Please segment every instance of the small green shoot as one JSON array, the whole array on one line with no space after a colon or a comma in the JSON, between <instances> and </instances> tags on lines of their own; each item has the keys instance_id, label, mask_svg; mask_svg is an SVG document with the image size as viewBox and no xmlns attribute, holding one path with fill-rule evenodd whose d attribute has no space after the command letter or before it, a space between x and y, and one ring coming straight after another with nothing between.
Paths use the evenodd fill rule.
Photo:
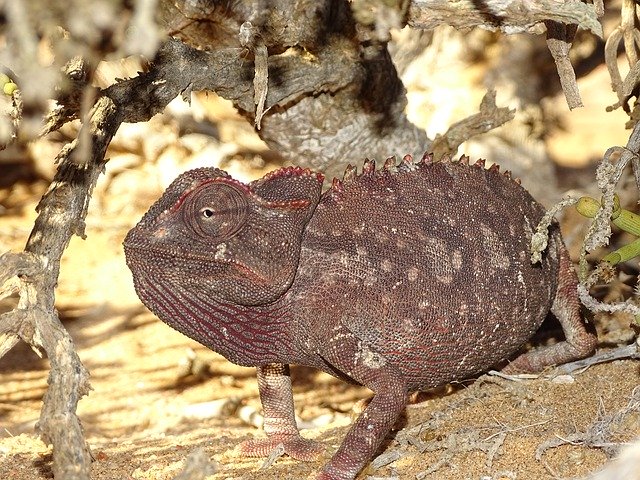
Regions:
<instances>
[{"instance_id":1,"label":"small green shoot","mask_svg":"<svg viewBox=\"0 0 640 480\"><path fill-rule=\"evenodd\" d=\"M617 194L614 198L614 207L611 218L612 223L621 229L638 237L640 237L640 216L628 210L621 208ZM603 260L613 265L629 260L640 255L640 239L638 239L606 255ZM598 201L590 197L581 197L576 204L576 209L581 215L593 219L601 206Z\"/></svg>"}]
</instances>

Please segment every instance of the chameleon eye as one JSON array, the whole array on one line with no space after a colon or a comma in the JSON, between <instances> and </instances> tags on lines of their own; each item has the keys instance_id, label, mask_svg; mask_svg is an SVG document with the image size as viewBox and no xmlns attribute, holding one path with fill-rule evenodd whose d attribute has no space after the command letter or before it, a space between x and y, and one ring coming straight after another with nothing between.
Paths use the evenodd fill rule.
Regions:
<instances>
[{"instance_id":1,"label":"chameleon eye","mask_svg":"<svg viewBox=\"0 0 640 480\"><path fill-rule=\"evenodd\" d=\"M214 216L215 214L215 212L213 208L209 207L204 207L200 210L202 215L205 218L210 218Z\"/></svg>"},{"instance_id":2,"label":"chameleon eye","mask_svg":"<svg viewBox=\"0 0 640 480\"><path fill-rule=\"evenodd\" d=\"M248 204L244 193L231 185L218 183L207 183L193 190L185 200L182 211L182 216L185 223L199 236L218 241L228 239L237 233L245 223L248 209Z\"/></svg>"}]
</instances>

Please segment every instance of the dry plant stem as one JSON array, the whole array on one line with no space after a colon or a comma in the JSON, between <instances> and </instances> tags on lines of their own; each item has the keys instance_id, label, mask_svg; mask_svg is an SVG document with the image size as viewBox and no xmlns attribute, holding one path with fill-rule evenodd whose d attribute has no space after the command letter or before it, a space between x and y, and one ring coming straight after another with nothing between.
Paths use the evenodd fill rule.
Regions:
<instances>
[{"instance_id":1,"label":"dry plant stem","mask_svg":"<svg viewBox=\"0 0 640 480\"><path fill-rule=\"evenodd\" d=\"M620 435L629 416L635 416L640 410L640 387L635 387L631 393L631 397L627 405L618 411L607 415L601 407L598 413L598 418L583 432L572 433L562 437L557 436L544 442L537 447L535 457L539 462L547 450L566 444L581 445L591 448L599 448L603 450L608 457L614 456L625 443L615 441Z\"/></svg>"},{"instance_id":2,"label":"dry plant stem","mask_svg":"<svg viewBox=\"0 0 640 480\"><path fill-rule=\"evenodd\" d=\"M625 106L634 89L640 78L640 64L638 64L638 50L640 50L640 32L635 26L637 16L636 13L636 6L634 0L623 0L621 11L621 25L616 28L610 35L605 44L605 60L610 76L612 84L612 88L618 97L618 103L613 107ZM630 69L623 81L619 68L617 59L619 47L622 42Z\"/></svg>"},{"instance_id":3,"label":"dry plant stem","mask_svg":"<svg viewBox=\"0 0 640 480\"><path fill-rule=\"evenodd\" d=\"M576 25L567 25L553 21L546 21L545 24L547 28L547 45L554 59L568 106L572 109L583 106L578 88L575 73L569 59L569 50L577 29Z\"/></svg>"},{"instance_id":4,"label":"dry plant stem","mask_svg":"<svg viewBox=\"0 0 640 480\"><path fill-rule=\"evenodd\" d=\"M630 68L633 67L638 61L638 32L635 26L636 14L636 2L633 0L623 0L623 4L621 14L622 18L623 38L624 46Z\"/></svg>"},{"instance_id":5,"label":"dry plant stem","mask_svg":"<svg viewBox=\"0 0 640 480\"><path fill-rule=\"evenodd\" d=\"M587 251L591 251L600 246L607 244L611 231L609 222L614 206L614 200L615 188L621 176L623 171L632 159L634 168L638 165L638 155L640 151L640 126L636 125L625 148L613 147L607 150L596 173L598 187L602 193L602 208L595 217L585 238L581 255L581 264L584 265L586 261L585 257ZM612 163L611 157L615 153L621 153L616 163Z\"/></svg>"},{"instance_id":6,"label":"dry plant stem","mask_svg":"<svg viewBox=\"0 0 640 480\"><path fill-rule=\"evenodd\" d=\"M15 337L20 337L36 349L45 351L51 364L47 390L37 428L45 442L53 445L53 471L55 479L74 480L89 480L91 458L76 411L78 400L90 390L88 374L75 351L72 340L60 322L54 307L56 286L58 278L61 257L73 234L84 235L84 222L91 191L104 167L106 149L121 121L119 111L109 98L104 97L97 102L83 128L88 132L85 137L90 143L82 147L77 139L62 149L58 157L59 167L53 182L37 208L39 213L23 254L3 255L0 266L0 281L18 274L21 279L19 304L16 310L3 315L3 333L9 337L8 345L15 344ZM79 151L90 153L87 157L80 157Z\"/></svg>"},{"instance_id":7,"label":"dry plant stem","mask_svg":"<svg viewBox=\"0 0 640 480\"><path fill-rule=\"evenodd\" d=\"M606 350L598 353L588 358L572 362L558 366L553 373L567 374L571 374L577 371L583 370L593 365L621 359L640 359L640 345L636 342L632 343L632 344L610 350Z\"/></svg>"},{"instance_id":8,"label":"dry plant stem","mask_svg":"<svg viewBox=\"0 0 640 480\"><path fill-rule=\"evenodd\" d=\"M21 338L28 342L33 335L33 327L25 320L29 311L21 307L27 303L28 291L26 286L23 282L18 285L10 284L11 278L17 276L31 277L39 274L42 270L42 265L37 257L28 253L17 254L8 252L0 257L0 299L5 298L15 292L20 290L20 304L16 310L0 314L0 358L13 348Z\"/></svg>"},{"instance_id":9,"label":"dry plant stem","mask_svg":"<svg viewBox=\"0 0 640 480\"><path fill-rule=\"evenodd\" d=\"M60 128L64 123L78 118L82 110L83 100L93 91L88 86L93 74L92 66L89 66L85 59L79 57L75 57L63 67L63 72L65 83L64 90L57 99L57 106L46 116L42 133L43 136Z\"/></svg>"},{"instance_id":10,"label":"dry plant stem","mask_svg":"<svg viewBox=\"0 0 640 480\"><path fill-rule=\"evenodd\" d=\"M598 21L596 11L593 5L589 5L576 0L561 2L553 0L497 0L480 4L471 0L452 1L446 0L412 0L409 10L408 25L418 28L430 29L442 24L447 24L458 28L479 27L492 30L500 29L506 33L524 32L537 23L550 20L566 24L574 24L591 31L598 36L602 38L602 28Z\"/></svg>"},{"instance_id":11,"label":"dry plant stem","mask_svg":"<svg viewBox=\"0 0 640 480\"><path fill-rule=\"evenodd\" d=\"M170 39L162 45L150 70L134 78L122 81L106 89L104 94L112 99L122 109L123 121L132 122L144 121L163 110L166 105L177 96L181 95L188 100L191 91L211 90L226 98L231 99L239 109L245 112L253 112L255 108L253 89L254 66L252 61L242 59L246 49L239 47L222 48L209 52L197 50L177 40ZM345 88L354 79L351 64L354 59L348 57L329 64L320 52L318 60L309 61L293 55L269 56L269 67L280 72L279 83L269 85L266 101L266 107L282 106L312 93L333 92Z\"/></svg>"},{"instance_id":12,"label":"dry plant stem","mask_svg":"<svg viewBox=\"0 0 640 480\"><path fill-rule=\"evenodd\" d=\"M596 172L598 187L602 193L602 206L594 218L585 236L581 250L580 261L578 294L582 303L593 312L599 311L614 312L623 311L636 316L640 315L640 308L634 304L633 299L608 304L599 301L590 295L589 290L600 277L598 269L588 274L587 252L591 251L600 246L608 244L611 233L610 219L614 208L614 200L615 188L622 175L623 171L631 160L637 185L640 189L639 174L638 170L640 149L640 123L638 123L631 134L625 148L613 147L607 150ZM613 153L619 153L620 155L616 163L612 162Z\"/></svg>"},{"instance_id":13,"label":"dry plant stem","mask_svg":"<svg viewBox=\"0 0 640 480\"><path fill-rule=\"evenodd\" d=\"M498 108L495 103L496 93L493 89L485 94L481 103L479 113L470 116L450 126L445 134L436 138L433 142L430 149L436 159L440 158L444 155L450 155L455 154L462 143L479 134L485 133L502 125L508 122L514 118L515 111L505 107Z\"/></svg>"}]
</instances>

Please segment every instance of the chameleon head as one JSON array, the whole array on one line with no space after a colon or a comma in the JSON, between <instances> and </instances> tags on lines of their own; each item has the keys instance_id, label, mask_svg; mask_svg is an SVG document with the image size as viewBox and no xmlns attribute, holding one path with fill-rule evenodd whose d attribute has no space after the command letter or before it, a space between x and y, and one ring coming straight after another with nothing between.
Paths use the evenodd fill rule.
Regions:
<instances>
[{"instance_id":1,"label":"chameleon head","mask_svg":"<svg viewBox=\"0 0 640 480\"><path fill-rule=\"evenodd\" d=\"M275 301L287 290L293 280L298 262L302 232L320 198L322 179L320 175L298 168L283 168L247 185L235 180L224 171L214 168L201 168L186 172L177 178L125 238L124 245L127 263L133 274L136 289L141 299L154 310L150 304L158 303L158 296L178 296L183 292L200 297L204 295L219 302L243 305L259 305Z\"/></svg>"}]
</instances>

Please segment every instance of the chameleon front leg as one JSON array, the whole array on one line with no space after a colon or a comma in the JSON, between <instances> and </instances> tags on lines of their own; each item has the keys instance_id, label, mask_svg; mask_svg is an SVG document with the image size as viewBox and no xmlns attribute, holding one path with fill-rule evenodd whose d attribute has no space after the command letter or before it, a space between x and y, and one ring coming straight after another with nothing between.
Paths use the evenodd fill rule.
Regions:
<instances>
[{"instance_id":1,"label":"chameleon front leg","mask_svg":"<svg viewBox=\"0 0 640 480\"><path fill-rule=\"evenodd\" d=\"M372 458L385 438L405 409L408 399L408 392L402 373L382 356L370 349L342 325L336 325L329 344L321 356L331 365L372 390L376 394L367 407L354 423L337 451L315 480L350 480L355 478L358 473Z\"/></svg>"},{"instance_id":2,"label":"chameleon front leg","mask_svg":"<svg viewBox=\"0 0 640 480\"><path fill-rule=\"evenodd\" d=\"M267 439L254 439L243 442L238 448L240 453L248 456L259 457L268 456L279 444L283 444L285 453L298 460L309 461L315 459L324 449L323 445L319 442L301 437L296 425L289 366L282 364L268 364L257 367L257 376L260 396L263 408L264 418L264 424L263 428L267 436Z\"/></svg>"},{"instance_id":3,"label":"chameleon front leg","mask_svg":"<svg viewBox=\"0 0 640 480\"><path fill-rule=\"evenodd\" d=\"M358 473L372 458L387 434L394 425L406 407L408 397L404 385L391 379L383 379L378 383L380 388L367 407L354 423L337 451L315 480L350 480L355 478Z\"/></svg>"}]
</instances>

